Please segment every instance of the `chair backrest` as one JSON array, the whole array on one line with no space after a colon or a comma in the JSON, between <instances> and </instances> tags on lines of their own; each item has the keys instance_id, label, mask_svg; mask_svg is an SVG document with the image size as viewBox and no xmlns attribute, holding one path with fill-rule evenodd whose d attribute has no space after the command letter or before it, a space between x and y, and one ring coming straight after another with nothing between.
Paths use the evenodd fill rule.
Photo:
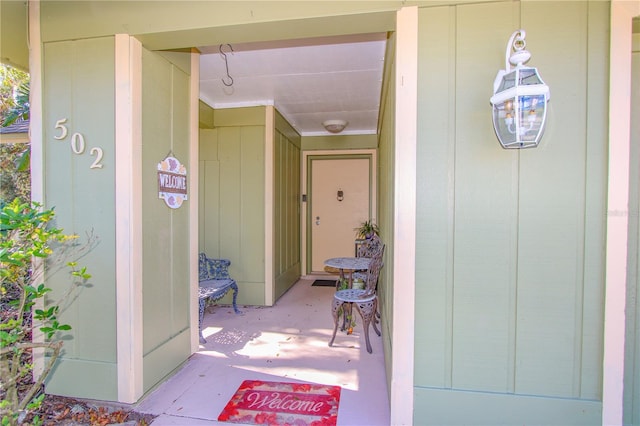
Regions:
<instances>
[{"instance_id":1,"label":"chair backrest","mask_svg":"<svg viewBox=\"0 0 640 426\"><path fill-rule=\"evenodd\" d=\"M381 240L375 233L372 237L364 241L358 248L357 257L361 257L374 258L380 251L384 245Z\"/></svg>"},{"instance_id":2,"label":"chair backrest","mask_svg":"<svg viewBox=\"0 0 640 426\"><path fill-rule=\"evenodd\" d=\"M373 256L367 272L366 290L366 294L372 294L376 292L376 289L380 271L383 265L384 243L380 247L378 252Z\"/></svg>"}]
</instances>

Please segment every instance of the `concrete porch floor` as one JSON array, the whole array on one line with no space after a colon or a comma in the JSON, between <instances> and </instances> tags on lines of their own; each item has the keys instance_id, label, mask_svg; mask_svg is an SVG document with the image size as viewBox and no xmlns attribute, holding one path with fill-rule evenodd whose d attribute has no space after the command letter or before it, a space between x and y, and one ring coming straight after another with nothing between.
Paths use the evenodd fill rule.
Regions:
<instances>
[{"instance_id":1,"label":"concrete porch floor","mask_svg":"<svg viewBox=\"0 0 640 426\"><path fill-rule=\"evenodd\" d=\"M203 334L207 341L175 374L144 398L135 411L159 415L153 422L153 426L178 425L193 426L230 424L216 421L218 416L243 380L256 380L311 383L342 386L337 425L389 425L390 419L382 340L370 328L370 338L373 349L372 355L366 351L361 318L356 314L356 326L351 336L339 330L333 347L327 346L334 328L331 313L332 287L311 287L312 279L301 279L271 307L240 307L242 314L236 315L229 306L214 307L212 312L204 315Z\"/></svg>"}]
</instances>

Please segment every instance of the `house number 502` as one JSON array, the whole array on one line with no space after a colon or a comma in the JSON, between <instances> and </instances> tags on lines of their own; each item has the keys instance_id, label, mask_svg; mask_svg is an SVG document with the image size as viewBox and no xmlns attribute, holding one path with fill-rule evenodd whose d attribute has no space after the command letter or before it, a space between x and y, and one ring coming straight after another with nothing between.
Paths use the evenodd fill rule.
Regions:
<instances>
[{"instance_id":1,"label":"house number 502","mask_svg":"<svg viewBox=\"0 0 640 426\"><path fill-rule=\"evenodd\" d=\"M70 144L71 149L74 154L80 155L84 153L86 148L84 137L81 133L76 132L71 135ZM103 152L102 148L96 147L90 148L90 155L96 157L90 167L91 169L103 167L102 161L103 157ZM57 121L55 127L56 130L60 130L60 133L53 139L60 140L65 139L68 135L68 129L65 124L68 118L64 118Z\"/></svg>"}]
</instances>

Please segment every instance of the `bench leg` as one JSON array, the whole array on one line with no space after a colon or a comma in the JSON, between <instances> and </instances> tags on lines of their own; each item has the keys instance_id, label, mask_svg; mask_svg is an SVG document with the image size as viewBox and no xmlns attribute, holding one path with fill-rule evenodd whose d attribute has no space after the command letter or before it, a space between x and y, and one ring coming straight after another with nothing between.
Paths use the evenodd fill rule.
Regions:
<instances>
[{"instance_id":1,"label":"bench leg","mask_svg":"<svg viewBox=\"0 0 640 426\"><path fill-rule=\"evenodd\" d=\"M237 314L241 313L237 307L237 303L236 303L238 291L238 287L235 281L234 281L231 287L233 291L233 298L232 303L234 311Z\"/></svg>"},{"instance_id":2,"label":"bench leg","mask_svg":"<svg viewBox=\"0 0 640 426\"><path fill-rule=\"evenodd\" d=\"M205 344L206 340L202 334L202 324L204 316L206 306L206 302L208 298L199 298L199 340L201 344ZM234 280L233 283L229 285L229 289L233 289L233 299L232 303L235 314L240 314L241 312L237 307L237 300L238 288L237 284Z\"/></svg>"},{"instance_id":3,"label":"bench leg","mask_svg":"<svg viewBox=\"0 0 640 426\"><path fill-rule=\"evenodd\" d=\"M199 301L199 340L200 344L205 344L207 340L203 337L202 330L202 325L206 303L206 299L204 298L200 298Z\"/></svg>"}]
</instances>

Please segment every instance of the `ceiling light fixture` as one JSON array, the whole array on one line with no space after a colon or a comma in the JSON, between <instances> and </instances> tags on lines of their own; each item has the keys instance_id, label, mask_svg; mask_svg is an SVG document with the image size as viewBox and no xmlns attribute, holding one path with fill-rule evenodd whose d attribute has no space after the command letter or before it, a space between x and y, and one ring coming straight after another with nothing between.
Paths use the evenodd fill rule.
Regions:
<instances>
[{"instance_id":1,"label":"ceiling light fixture","mask_svg":"<svg viewBox=\"0 0 640 426\"><path fill-rule=\"evenodd\" d=\"M525 30L519 30L513 33L508 43L505 58L505 69L499 71L494 82L494 94L490 100L493 107L493 121L495 132L503 148L526 148L538 146L544 130L547 113L547 104L550 98L549 88L543 81L536 68L524 66L532 55L525 49ZM510 67L515 64L515 68Z\"/></svg>"},{"instance_id":2,"label":"ceiling light fixture","mask_svg":"<svg viewBox=\"0 0 640 426\"><path fill-rule=\"evenodd\" d=\"M327 120L322 123L322 124L327 131L331 133L339 133L343 131L346 127L348 124L348 122L344 120L336 119L332 119L334 120Z\"/></svg>"}]
</instances>

